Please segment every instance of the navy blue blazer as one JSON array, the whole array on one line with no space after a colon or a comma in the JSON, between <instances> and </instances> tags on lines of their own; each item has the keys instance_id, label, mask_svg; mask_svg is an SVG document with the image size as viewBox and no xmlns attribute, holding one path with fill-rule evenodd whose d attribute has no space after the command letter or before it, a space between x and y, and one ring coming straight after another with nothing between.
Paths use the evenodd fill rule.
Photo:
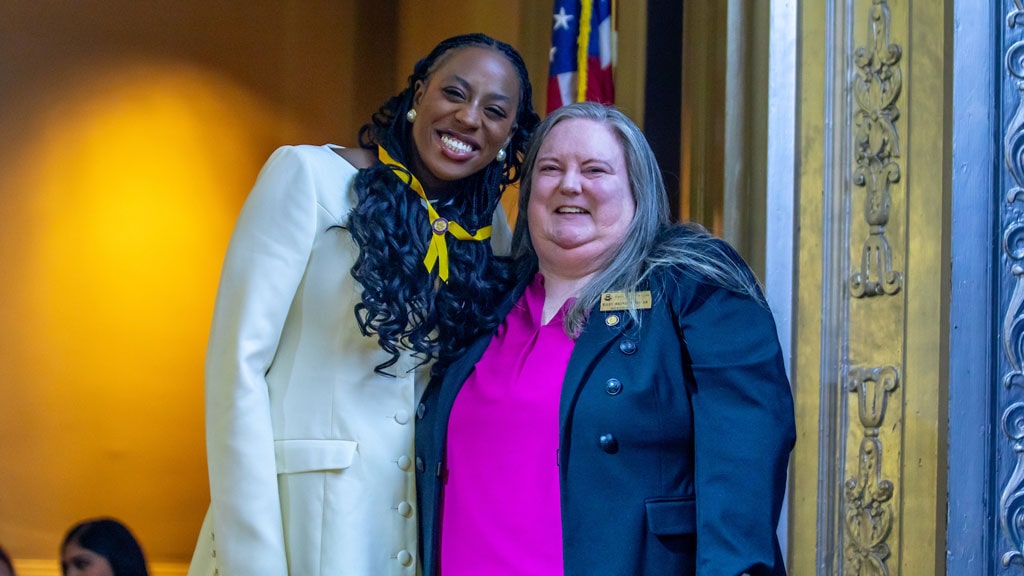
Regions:
<instances>
[{"instance_id":1,"label":"navy blue blazer","mask_svg":"<svg viewBox=\"0 0 1024 576\"><path fill-rule=\"evenodd\" d=\"M776 530L785 488L789 454L795 441L793 401L772 316L764 304L684 274L665 272L650 279L653 307L642 312L639 326L624 312L602 312L595 308L575 345L566 374L561 397L559 465L565 574L582 576L665 575L785 575ZM421 535L420 546L425 576L437 576L447 424L454 399L494 334L483 337L426 390L418 410L416 444ZM504 306L506 312L523 291L521 286Z\"/></svg>"}]
</instances>

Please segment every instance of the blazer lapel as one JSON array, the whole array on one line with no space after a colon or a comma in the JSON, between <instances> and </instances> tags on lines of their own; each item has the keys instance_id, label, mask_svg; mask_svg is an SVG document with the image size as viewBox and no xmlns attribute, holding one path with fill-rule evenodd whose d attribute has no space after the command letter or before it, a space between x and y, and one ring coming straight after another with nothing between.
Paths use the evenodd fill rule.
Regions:
<instances>
[{"instance_id":1,"label":"blazer lapel","mask_svg":"<svg viewBox=\"0 0 1024 576\"><path fill-rule=\"evenodd\" d=\"M464 351L460 358L448 366L442 378L442 387L439 393L439 407L443 414L449 414L454 404L457 394L488 347L498 329L496 328L491 332L480 336ZM519 299L525 290L527 284L520 284L513 289L502 303L499 309L499 316L504 319Z\"/></svg>"},{"instance_id":2,"label":"blazer lapel","mask_svg":"<svg viewBox=\"0 0 1024 576\"><path fill-rule=\"evenodd\" d=\"M448 367L442 381L439 402L443 414L448 414L462 385L466 380L481 357L492 339L493 334L488 334L480 337L469 346L460 358Z\"/></svg>"}]
</instances>

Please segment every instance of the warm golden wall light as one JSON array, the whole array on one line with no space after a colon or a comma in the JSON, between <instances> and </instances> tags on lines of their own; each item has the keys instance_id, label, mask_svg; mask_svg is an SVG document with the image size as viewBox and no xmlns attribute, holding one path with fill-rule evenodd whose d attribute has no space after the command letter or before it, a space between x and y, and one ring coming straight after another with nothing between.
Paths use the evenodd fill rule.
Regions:
<instances>
[{"instance_id":1,"label":"warm golden wall light","mask_svg":"<svg viewBox=\"0 0 1024 576\"><path fill-rule=\"evenodd\" d=\"M187 562L208 499L203 438L202 367L208 327L221 262L233 222L260 165L282 130L282 120L248 93L220 77L176 64L133 63L79 68L75 75L49 80L47 93L20 100L18 122L0 127L4 156L0 163L0 295L0 378L4 383L0 415L0 541L17 558L54 559L61 532L81 517L105 514L121 517L137 531L151 560Z\"/></svg>"}]
</instances>

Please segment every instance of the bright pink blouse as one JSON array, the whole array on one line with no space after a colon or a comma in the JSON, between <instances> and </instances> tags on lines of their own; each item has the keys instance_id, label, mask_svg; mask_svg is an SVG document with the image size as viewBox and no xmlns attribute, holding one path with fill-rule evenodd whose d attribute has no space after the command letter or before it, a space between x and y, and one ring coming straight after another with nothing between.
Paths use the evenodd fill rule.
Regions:
<instances>
[{"instance_id":1,"label":"bright pink blouse","mask_svg":"<svg viewBox=\"0 0 1024 576\"><path fill-rule=\"evenodd\" d=\"M545 292L539 273L505 320L456 398L448 425L447 454L447 479L444 491L440 560L441 576L495 576L546 576L563 574L561 523L557 458L560 393L574 341L565 334L562 321L569 301L546 326L540 324Z\"/></svg>"}]
</instances>

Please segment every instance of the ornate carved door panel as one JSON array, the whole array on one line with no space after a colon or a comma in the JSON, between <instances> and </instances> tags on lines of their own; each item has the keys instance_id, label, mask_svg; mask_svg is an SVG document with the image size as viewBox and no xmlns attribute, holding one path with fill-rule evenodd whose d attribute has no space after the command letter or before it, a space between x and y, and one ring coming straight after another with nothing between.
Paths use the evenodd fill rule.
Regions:
<instances>
[{"instance_id":1,"label":"ornate carved door panel","mask_svg":"<svg viewBox=\"0 0 1024 576\"><path fill-rule=\"evenodd\" d=\"M949 290L948 241L949 198L946 121L945 4L937 0L830 0L801 3L798 99L799 213L795 373L799 436L792 475L790 565L792 574L939 574L945 569L946 411Z\"/></svg>"}]
</instances>

